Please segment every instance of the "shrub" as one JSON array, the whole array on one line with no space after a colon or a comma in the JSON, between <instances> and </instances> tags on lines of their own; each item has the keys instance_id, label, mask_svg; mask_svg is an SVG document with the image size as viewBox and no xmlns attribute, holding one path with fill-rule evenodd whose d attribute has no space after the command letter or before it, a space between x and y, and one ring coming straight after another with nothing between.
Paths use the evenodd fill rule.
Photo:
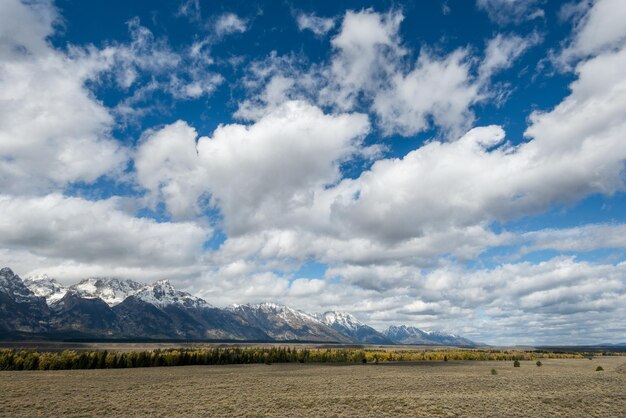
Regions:
<instances>
[{"instance_id":1,"label":"shrub","mask_svg":"<svg viewBox=\"0 0 626 418\"><path fill-rule=\"evenodd\" d=\"M538 360L536 363L537 366L540 367L542 366L542 362Z\"/></svg>"},{"instance_id":2,"label":"shrub","mask_svg":"<svg viewBox=\"0 0 626 418\"><path fill-rule=\"evenodd\" d=\"M493 375L497 375L497 370L492 368L491 370L491 374Z\"/></svg>"},{"instance_id":3,"label":"shrub","mask_svg":"<svg viewBox=\"0 0 626 418\"><path fill-rule=\"evenodd\" d=\"M602 371L605 370L601 367L603 366L597 366L596 371Z\"/></svg>"},{"instance_id":4,"label":"shrub","mask_svg":"<svg viewBox=\"0 0 626 418\"><path fill-rule=\"evenodd\" d=\"M514 367L520 367L520 362L517 360L515 360L514 363Z\"/></svg>"},{"instance_id":5,"label":"shrub","mask_svg":"<svg viewBox=\"0 0 626 418\"><path fill-rule=\"evenodd\" d=\"M444 355L444 357L443 361L446 362L448 361L448 359L447 355Z\"/></svg>"}]
</instances>

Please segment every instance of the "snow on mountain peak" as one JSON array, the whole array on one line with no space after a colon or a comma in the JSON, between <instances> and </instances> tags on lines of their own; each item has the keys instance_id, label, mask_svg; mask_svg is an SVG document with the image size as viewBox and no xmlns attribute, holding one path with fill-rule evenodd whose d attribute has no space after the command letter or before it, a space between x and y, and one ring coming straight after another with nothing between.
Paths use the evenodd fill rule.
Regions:
<instances>
[{"instance_id":1,"label":"snow on mountain peak","mask_svg":"<svg viewBox=\"0 0 626 418\"><path fill-rule=\"evenodd\" d=\"M270 302L265 302L255 305L246 305L265 312L270 312L277 315L283 319L288 320L291 318L295 318L315 321L316 322L322 322L314 316L299 310L290 307L285 305L282 305Z\"/></svg>"},{"instance_id":2,"label":"snow on mountain peak","mask_svg":"<svg viewBox=\"0 0 626 418\"><path fill-rule=\"evenodd\" d=\"M35 296L26 286L23 282L22 279L9 268L5 266L5 268L0 269L0 290L14 297L17 302L23 302L30 301Z\"/></svg>"},{"instance_id":3,"label":"snow on mountain peak","mask_svg":"<svg viewBox=\"0 0 626 418\"><path fill-rule=\"evenodd\" d=\"M168 280L159 280L152 284L144 286L133 295L138 299L158 307L164 307L170 305L180 305L189 308L195 308L210 307L212 306L202 299L185 292L180 291L174 288Z\"/></svg>"},{"instance_id":4,"label":"snow on mountain peak","mask_svg":"<svg viewBox=\"0 0 626 418\"><path fill-rule=\"evenodd\" d=\"M391 326L383 333L386 335L397 343L414 344L428 344L451 345L475 345L472 341L457 335L435 330L425 331L415 327L402 325L400 326Z\"/></svg>"},{"instance_id":5,"label":"snow on mountain peak","mask_svg":"<svg viewBox=\"0 0 626 418\"><path fill-rule=\"evenodd\" d=\"M120 303L129 296L134 294L146 285L129 279L106 278L94 277L85 279L69 288L71 291L84 298L100 298L111 307Z\"/></svg>"},{"instance_id":6,"label":"snow on mountain peak","mask_svg":"<svg viewBox=\"0 0 626 418\"><path fill-rule=\"evenodd\" d=\"M235 312L255 312L255 316L260 313L268 317L273 317L293 326L299 327L305 323L312 323L324 325L320 319L315 316L288 306L269 302L261 302L263 303L255 304L232 305L227 308L228 309Z\"/></svg>"},{"instance_id":7,"label":"snow on mountain peak","mask_svg":"<svg viewBox=\"0 0 626 418\"><path fill-rule=\"evenodd\" d=\"M26 286L37 296L45 298L48 305L56 302L60 300L64 297L68 290L66 287L60 284L54 279L45 274L35 275L27 277L23 281Z\"/></svg>"},{"instance_id":8,"label":"snow on mountain peak","mask_svg":"<svg viewBox=\"0 0 626 418\"><path fill-rule=\"evenodd\" d=\"M320 315L320 320L325 324L331 326L335 324L339 325L351 330L355 330L364 325L357 318L350 314L345 312L328 311Z\"/></svg>"}]
</instances>

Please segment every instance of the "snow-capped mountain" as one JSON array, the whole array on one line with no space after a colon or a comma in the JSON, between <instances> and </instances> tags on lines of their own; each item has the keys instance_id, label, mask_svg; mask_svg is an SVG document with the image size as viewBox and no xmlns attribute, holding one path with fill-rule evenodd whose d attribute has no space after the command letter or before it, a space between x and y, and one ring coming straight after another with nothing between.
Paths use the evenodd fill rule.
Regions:
<instances>
[{"instance_id":1,"label":"snow-capped mountain","mask_svg":"<svg viewBox=\"0 0 626 418\"><path fill-rule=\"evenodd\" d=\"M334 329L342 334L350 337L356 342L371 344L392 344L392 341L384 335L373 328L361 322L355 317L349 313L332 311L328 311L317 316L323 323Z\"/></svg>"},{"instance_id":2,"label":"snow-capped mountain","mask_svg":"<svg viewBox=\"0 0 626 418\"><path fill-rule=\"evenodd\" d=\"M135 293L147 285L128 279L106 278L95 277L82 280L77 284L70 286L69 290L83 298L100 298L110 306L114 306L120 303L129 296Z\"/></svg>"},{"instance_id":3,"label":"snow-capped mountain","mask_svg":"<svg viewBox=\"0 0 626 418\"><path fill-rule=\"evenodd\" d=\"M286 306L273 303L234 305L224 309L213 307L202 299L174 288L168 280L162 280L146 285L130 280L111 278L89 278L66 288L48 276L33 276L23 280L7 267L0 271L0 338L82 338L220 340L259 341L298 341L344 343L388 344L474 345L471 341L451 334L425 331L412 327L391 327L383 334L363 323L350 314L330 311L320 315L314 315Z\"/></svg>"},{"instance_id":4,"label":"snow-capped mountain","mask_svg":"<svg viewBox=\"0 0 626 418\"><path fill-rule=\"evenodd\" d=\"M29 333L44 332L46 328L45 320L49 314L49 310L44 298L37 296L26 287L21 278L8 268L2 268L0 271L0 335L4 332L10 331L21 333Z\"/></svg>"},{"instance_id":5,"label":"snow-capped mountain","mask_svg":"<svg viewBox=\"0 0 626 418\"><path fill-rule=\"evenodd\" d=\"M25 286L21 278L17 275L9 268L2 268L0 271L0 291L12 297L18 303L31 301L35 295Z\"/></svg>"},{"instance_id":6,"label":"snow-capped mountain","mask_svg":"<svg viewBox=\"0 0 626 418\"><path fill-rule=\"evenodd\" d=\"M192 295L188 293L177 290L173 287L169 281L165 280L160 280L152 284L144 286L137 290L133 295L137 299L151 304L158 307L162 307L170 305L178 305L187 308L207 308L212 306L200 298Z\"/></svg>"},{"instance_id":7,"label":"snow-capped mountain","mask_svg":"<svg viewBox=\"0 0 626 418\"><path fill-rule=\"evenodd\" d=\"M329 326L336 325L341 327L347 330L355 331L361 326L366 325L359 321L352 315L348 313L332 311L328 311L324 313L317 316L322 322Z\"/></svg>"},{"instance_id":8,"label":"snow-capped mountain","mask_svg":"<svg viewBox=\"0 0 626 418\"><path fill-rule=\"evenodd\" d=\"M382 333L396 344L419 345L452 345L454 346L475 345L475 343L462 337L438 331L425 331L418 328L404 325L399 326L391 326Z\"/></svg>"},{"instance_id":9,"label":"snow-capped mountain","mask_svg":"<svg viewBox=\"0 0 626 418\"><path fill-rule=\"evenodd\" d=\"M353 342L348 336L344 335L323 323L314 316L287 306L266 302L259 304L233 305L228 309L244 318L248 323L261 329L267 333L272 339L283 340L321 341L338 342Z\"/></svg>"},{"instance_id":10,"label":"snow-capped mountain","mask_svg":"<svg viewBox=\"0 0 626 418\"><path fill-rule=\"evenodd\" d=\"M44 297L49 305L58 301L64 297L68 290L66 287L60 284L54 279L45 274L41 275L30 276L22 280L24 283L36 296Z\"/></svg>"},{"instance_id":11,"label":"snow-capped mountain","mask_svg":"<svg viewBox=\"0 0 626 418\"><path fill-rule=\"evenodd\" d=\"M82 336L117 336L121 335L124 324L120 322L110 306L100 298L85 298L72 291L68 291L61 299L50 304L51 315L48 319L49 329L61 331L67 333L77 333Z\"/></svg>"}]
</instances>

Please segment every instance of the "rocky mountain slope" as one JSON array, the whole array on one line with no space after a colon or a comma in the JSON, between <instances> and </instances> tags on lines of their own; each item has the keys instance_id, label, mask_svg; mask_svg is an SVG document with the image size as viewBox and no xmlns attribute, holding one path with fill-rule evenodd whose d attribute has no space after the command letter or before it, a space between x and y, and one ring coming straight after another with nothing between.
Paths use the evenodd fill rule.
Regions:
<instances>
[{"instance_id":1,"label":"rocky mountain slope","mask_svg":"<svg viewBox=\"0 0 626 418\"><path fill-rule=\"evenodd\" d=\"M400 326L391 326L383 332L385 336L397 344L416 345L439 345L462 346L472 346L476 345L474 342L459 336L436 331L425 331L415 327L402 325Z\"/></svg>"},{"instance_id":2,"label":"rocky mountain slope","mask_svg":"<svg viewBox=\"0 0 626 418\"><path fill-rule=\"evenodd\" d=\"M77 284L70 286L69 290L84 298L99 298L110 306L114 306L120 303L129 296L131 296L147 285L132 280L112 278L102 278L96 277L82 280Z\"/></svg>"},{"instance_id":3,"label":"rocky mountain slope","mask_svg":"<svg viewBox=\"0 0 626 418\"><path fill-rule=\"evenodd\" d=\"M45 332L47 328L45 320L49 315L49 310L45 298L37 296L26 287L19 276L15 275L11 269L3 267L0 271L0 332L7 332L11 331L27 333L32 333Z\"/></svg>"},{"instance_id":4,"label":"rocky mountain slope","mask_svg":"<svg viewBox=\"0 0 626 418\"><path fill-rule=\"evenodd\" d=\"M413 327L391 327L382 333L359 321L348 313L329 311L319 315L312 315L287 306L271 303L235 305L222 309L212 306L202 299L177 289L165 279L149 284L114 278L89 278L67 288L46 275L29 277L23 280L7 267L0 270L0 338L38 338L139 339L278 341L298 341L335 343L473 345L468 339L448 334L423 331Z\"/></svg>"},{"instance_id":5,"label":"rocky mountain slope","mask_svg":"<svg viewBox=\"0 0 626 418\"><path fill-rule=\"evenodd\" d=\"M228 308L228 310L240 316L250 324L264 330L272 339L279 340L327 341L350 343L352 339L328 326L312 315L303 312L286 306L272 303L262 303L260 304L235 305Z\"/></svg>"},{"instance_id":6,"label":"rocky mountain slope","mask_svg":"<svg viewBox=\"0 0 626 418\"><path fill-rule=\"evenodd\" d=\"M328 311L320 315L317 316L322 322L340 333L349 337L354 341L370 344L393 344L393 341L383 334L377 331L373 328L359 321L352 315L348 313Z\"/></svg>"},{"instance_id":7,"label":"rocky mountain slope","mask_svg":"<svg viewBox=\"0 0 626 418\"><path fill-rule=\"evenodd\" d=\"M45 298L47 303L50 304L55 302L63 298L67 292L68 289L64 286L60 284L54 279L51 278L44 274L45 275L31 276L24 279L23 283L37 296Z\"/></svg>"}]
</instances>

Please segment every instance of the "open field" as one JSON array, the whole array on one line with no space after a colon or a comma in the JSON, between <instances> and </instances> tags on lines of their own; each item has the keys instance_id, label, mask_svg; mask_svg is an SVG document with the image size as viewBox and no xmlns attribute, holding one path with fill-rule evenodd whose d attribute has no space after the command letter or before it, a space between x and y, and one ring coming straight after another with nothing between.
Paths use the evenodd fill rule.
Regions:
<instances>
[{"instance_id":1,"label":"open field","mask_svg":"<svg viewBox=\"0 0 626 418\"><path fill-rule=\"evenodd\" d=\"M588 359L543 359L543 367L536 367L534 362L522 361L521 367L515 369L511 362L474 361L463 362L388 363L375 365L290 364L207 366L90 370L0 372L0 416L116 415L123 416L439 416L571 416L626 417L626 357L616 356ZM601 372L594 371L599 364L605 369ZM492 368L498 372L495 376L490 373Z\"/></svg>"}]
</instances>

